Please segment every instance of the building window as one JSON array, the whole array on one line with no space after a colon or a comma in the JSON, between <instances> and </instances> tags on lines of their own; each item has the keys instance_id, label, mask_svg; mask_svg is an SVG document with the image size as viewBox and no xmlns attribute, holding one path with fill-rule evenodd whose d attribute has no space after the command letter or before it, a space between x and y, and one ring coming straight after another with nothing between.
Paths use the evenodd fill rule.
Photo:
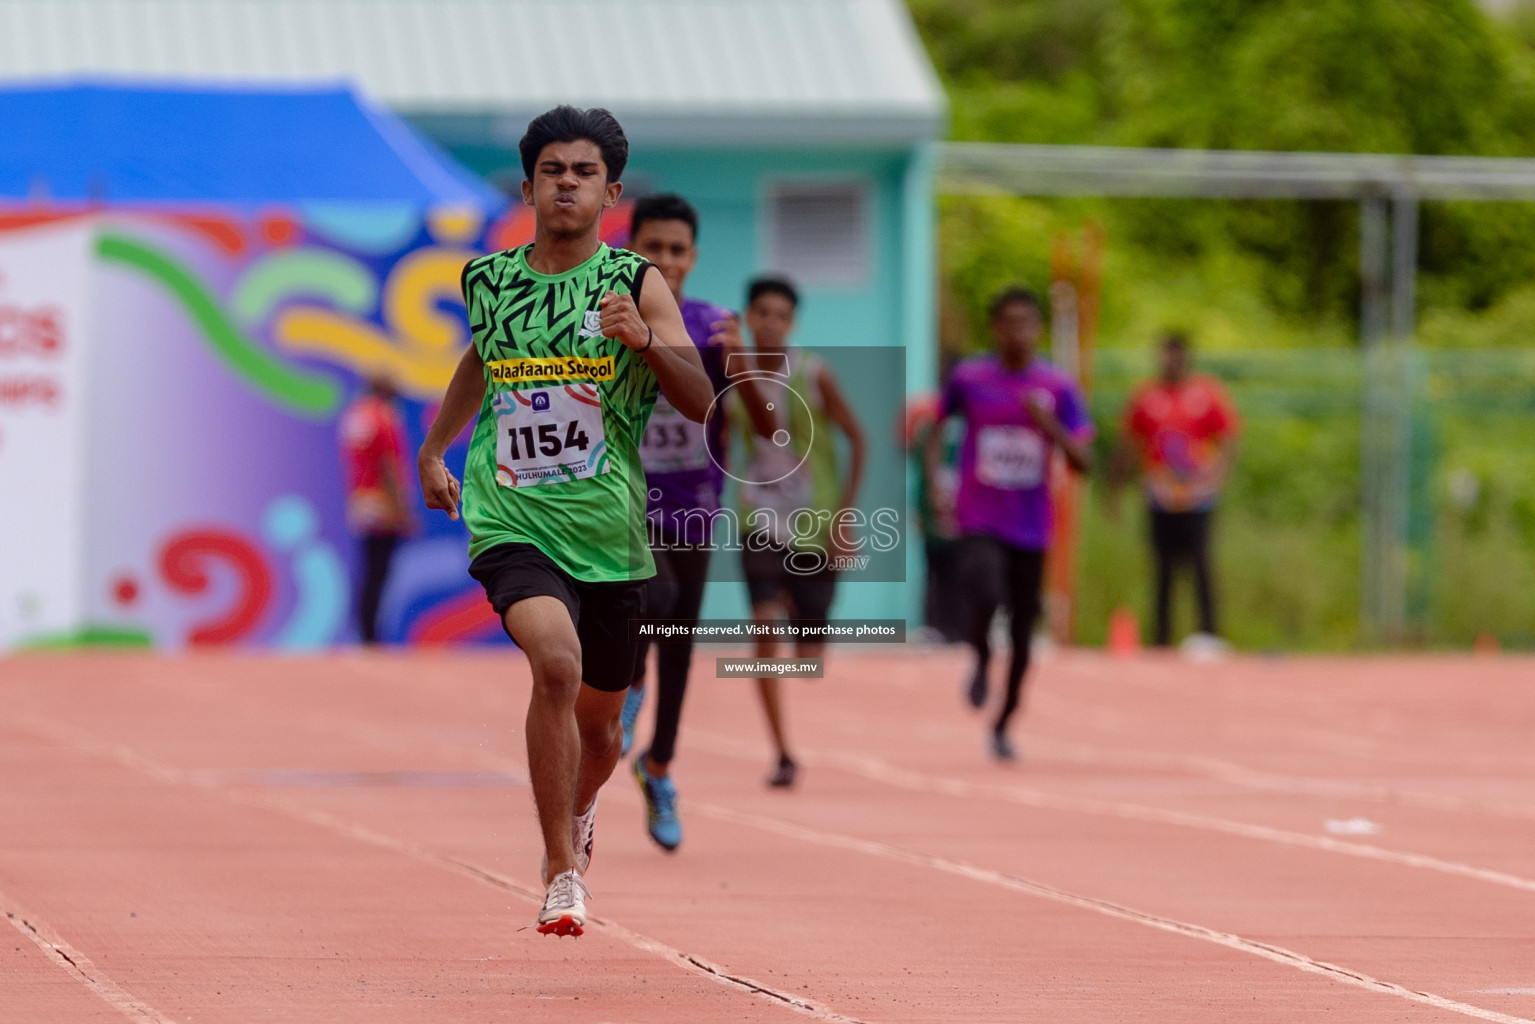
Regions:
<instances>
[{"instance_id":1,"label":"building window","mask_svg":"<svg viewBox=\"0 0 1535 1024\"><path fill-rule=\"evenodd\" d=\"M855 287L867 284L870 248L870 221L868 188L861 182L774 183L768 187L766 219L766 264L770 270L784 274L800 285Z\"/></svg>"}]
</instances>

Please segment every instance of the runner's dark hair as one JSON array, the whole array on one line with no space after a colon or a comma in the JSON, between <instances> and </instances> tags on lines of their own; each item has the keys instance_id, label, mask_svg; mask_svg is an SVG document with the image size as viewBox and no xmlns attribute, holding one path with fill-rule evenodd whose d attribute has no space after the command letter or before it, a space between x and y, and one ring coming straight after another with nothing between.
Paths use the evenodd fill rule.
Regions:
<instances>
[{"instance_id":1,"label":"runner's dark hair","mask_svg":"<svg viewBox=\"0 0 1535 1024\"><path fill-rule=\"evenodd\" d=\"M1007 306L1017 303L1027 304L1032 307L1043 316L1044 310L1036 293L1029 289L1020 285L1012 285L1003 289L992 299L989 309L989 319L995 320Z\"/></svg>"},{"instance_id":2,"label":"runner's dark hair","mask_svg":"<svg viewBox=\"0 0 1535 1024\"><path fill-rule=\"evenodd\" d=\"M783 296L797 309L799 297L796 287L785 277L773 275L756 277L748 284L747 299L748 306L763 294L777 294Z\"/></svg>"},{"instance_id":3,"label":"runner's dark hair","mask_svg":"<svg viewBox=\"0 0 1535 1024\"><path fill-rule=\"evenodd\" d=\"M638 234L642 225L648 222L674 220L683 222L688 226L695 242L698 234L698 213L694 206L681 196L673 193L661 193L644 196L635 202L631 213L630 239Z\"/></svg>"},{"instance_id":4,"label":"runner's dark hair","mask_svg":"<svg viewBox=\"0 0 1535 1024\"><path fill-rule=\"evenodd\" d=\"M608 182L619 181L627 162L628 142L620 124L608 110L601 108L580 109L569 105L561 105L532 119L519 143L519 151L525 175L531 182L537 162L545 147L552 143L588 141L597 146L606 165Z\"/></svg>"}]
</instances>

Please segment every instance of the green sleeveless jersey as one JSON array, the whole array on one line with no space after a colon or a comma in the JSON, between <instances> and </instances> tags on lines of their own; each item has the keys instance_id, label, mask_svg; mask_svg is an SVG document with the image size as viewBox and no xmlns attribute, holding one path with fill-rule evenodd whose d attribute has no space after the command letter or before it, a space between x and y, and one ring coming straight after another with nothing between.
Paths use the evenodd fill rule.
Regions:
<instances>
[{"instance_id":1,"label":"green sleeveless jersey","mask_svg":"<svg viewBox=\"0 0 1535 1024\"><path fill-rule=\"evenodd\" d=\"M605 582L646 579L655 573L643 519L648 501L638 446L658 393L658 382L643 358L617 340L601 336L599 301L608 292L638 296L641 276L649 264L638 255L602 244L592 258L560 275L533 272L525 260L531 245L480 257L466 264L462 281L474 343L485 365L486 393L469 448L463 492L463 515L470 532L470 557L499 544L521 542L535 545L578 581Z\"/></svg>"}]
</instances>

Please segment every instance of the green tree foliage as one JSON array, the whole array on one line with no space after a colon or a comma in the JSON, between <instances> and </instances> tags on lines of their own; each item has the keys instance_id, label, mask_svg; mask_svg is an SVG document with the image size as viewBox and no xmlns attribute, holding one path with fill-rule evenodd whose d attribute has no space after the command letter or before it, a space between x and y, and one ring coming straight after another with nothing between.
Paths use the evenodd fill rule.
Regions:
<instances>
[{"instance_id":1,"label":"green tree foliage","mask_svg":"<svg viewBox=\"0 0 1535 1024\"><path fill-rule=\"evenodd\" d=\"M951 354L987 345L984 309L997 288L1017 280L1041 290L1048 283L1051 240L1097 219L1107 227L1095 417L1102 455L1113 443L1124 395L1151 369L1151 342L1166 327L1190 332L1203 365L1226 379L1246 417L1242 451L1220 512L1218 553L1230 638L1243 648L1341 648L1359 644L1360 361L1357 357L1358 221L1354 203L941 196L942 341ZM1535 0L1496 18L1470 0L907 0L950 96L955 139L1007 142L1535 157ZM1414 555L1428 587L1422 640L1462 646L1486 630L1517 646L1535 646L1535 457L1527 440L1535 390L1535 203L1428 203L1421 210L1418 338L1423 362L1414 430L1437 439L1414 459L1414 510L1434 539ZM1109 520L1096 500L1085 505L1079 566L1079 640L1101 642L1110 610L1120 604L1145 609L1149 570L1137 524ZM1474 481L1475 498L1451 500L1451 480Z\"/></svg>"},{"instance_id":2,"label":"green tree foliage","mask_svg":"<svg viewBox=\"0 0 1535 1024\"><path fill-rule=\"evenodd\" d=\"M911 0L912 12L951 94L954 138L991 141L1434 154L1535 155L1535 12L1498 22L1469 0ZM1118 243L1128 243L1149 267L1253 265L1261 300L1298 331L1346 337L1357 306L1357 217L1352 203L1142 201L1095 205ZM1422 213L1421 294L1425 304L1476 311L1491 307L1535 276L1535 206L1428 203ZM944 214L976 230L976 204L962 200L948 202ZM1205 308L1214 312L1228 303L1213 279ZM965 309L947 319L953 325L974 317L976 297L966 296ZM991 220L999 237L1017 227ZM959 297L967 286L951 280L950 294Z\"/></svg>"},{"instance_id":3,"label":"green tree foliage","mask_svg":"<svg viewBox=\"0 0 1535 1024\"><path fill-rule=\"evenodd\" d=\"M939 72L956 96L956 138L979 138L982 129L998 141L1044 141L1029 123L993 124L959 100L990 91L1000 107L1018 103L1022 87L1095 113L1069 141L1214 148L1488 154L1526 151L1535 134L1535 104L1528 51L1535 42L1535 12L1522 11L1509 23L1496 22L1471 0L909 0L910 8Z\"/></svg>"},{"instance_id":4,"label":"green tree foliage","mask_svg":"<svg viewBox=\"0 0 1535 1024\"><path fill-rule=\"evenodd\" d=\"M1506 143L1528 142L1530 133L1518 131L1518 90L1510 71L1512 53L1508 41L1470 0L1123 0L1107 23L1107 86L1115 93L1122 113L1122 141L1133 144L1243 149L1485 154L1503 152Z\"/></svg>"},{"instance_id":5,"label":"green tree foliage","mask_svg":"<svg viewBox=\"0 0 1535 1024\"><path fill-rule=\"evenodd\" d=\"M951 96L955 138L1019 142L1067 143L1093 141L1106 118L1102 85L1105 78L1102 41L1107 17L1114 9L1113 0L1039 0L1027 3L1000 3L995 0L911 0L911 7Z\"/></svg>"}]
</instances>

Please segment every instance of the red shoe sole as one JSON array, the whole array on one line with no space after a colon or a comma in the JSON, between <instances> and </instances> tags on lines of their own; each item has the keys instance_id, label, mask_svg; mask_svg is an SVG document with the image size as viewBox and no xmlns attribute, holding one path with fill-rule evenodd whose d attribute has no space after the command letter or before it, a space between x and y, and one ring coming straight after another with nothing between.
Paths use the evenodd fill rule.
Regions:
<instances>
[{"instance_id":1,"label":"red shoe sole","mask_svg":"<svg viewBox=\"0 0 1535 1024\"><path fill-rule=\"evenodd\" d=\"M555 921L538 925L537 930L540 934L562 936L573 936L578 937L583 934L583 926L570 915L565 915Z\"/></svg>"}]
</instances>

